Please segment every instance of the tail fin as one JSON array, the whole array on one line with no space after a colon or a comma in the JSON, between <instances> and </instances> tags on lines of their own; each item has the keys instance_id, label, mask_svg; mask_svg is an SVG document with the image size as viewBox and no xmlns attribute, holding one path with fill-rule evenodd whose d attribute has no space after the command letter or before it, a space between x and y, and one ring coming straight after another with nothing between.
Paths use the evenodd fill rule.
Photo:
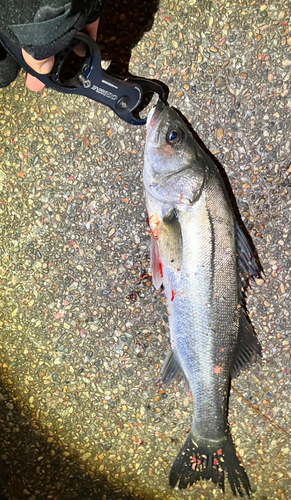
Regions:
<instances>
[{"instance_id":1,"label":"tail fin","mask_svg":"<svg viewBox=\"0 0 291 500\"><path fill-rule=\"evenodd\" d=\"M185 488L201 479L211 479L213 483L218 484L224 493L224 471L227 471L227 476L234 496L238 492L242 498L243 492L241 486L245 489L246 493L250 496L251 490L249 480L239 457L236 452L230 433L227 431L225 436L220 444L199 439L191 429L184 445L180 451L172 467L169 478L169 483L172 488L179 482L179 489Z\"/></svg>"}]
</instances>

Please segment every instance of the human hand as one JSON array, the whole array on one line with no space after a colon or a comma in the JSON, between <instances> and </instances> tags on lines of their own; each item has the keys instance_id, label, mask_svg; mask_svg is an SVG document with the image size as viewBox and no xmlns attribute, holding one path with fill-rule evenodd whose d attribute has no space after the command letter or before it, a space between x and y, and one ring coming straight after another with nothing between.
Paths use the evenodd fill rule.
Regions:
<instances>
[{"instance_id":1,"label":"human hand","mask_svg":"<svg viewBox=\"0 0 291 500\"><path fill-rule=\"evenodd\" d=\"M43 60L36 60L24 50L22 48L22 53L24 58L27 63L32 69L41 74L48 74L52 70L54 63L54 55L48 58ZM41 91L45 86L42 82L28 73L27 72L26 80L26 84L29 89L33 91ZM87 33L93 40L96 40L99 22L99 19L93 23L85 26L83 32Z\"/></svg>"}]
</instances>

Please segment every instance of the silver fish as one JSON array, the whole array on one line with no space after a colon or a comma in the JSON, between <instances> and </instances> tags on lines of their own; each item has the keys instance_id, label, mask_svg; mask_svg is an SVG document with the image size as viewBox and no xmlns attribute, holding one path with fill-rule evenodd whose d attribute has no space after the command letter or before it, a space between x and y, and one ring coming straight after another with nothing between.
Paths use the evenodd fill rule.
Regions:
<instances>
[{"instance_id":1,"label":"silver fish","mask_svg":"<svg viewBox=\"0 0 291 500\"><path fill-rule=\"evenodd\" d=\"M171 348L162 367L161 379L165 384L173 381L179 373L192 392L194 409L192 426L185 443L178 455L170 472L170 486L174 487L178 482L180 488L185 488L201 478L210 479L224 491L224 472L226 471L233 494L239 493L243 497L243 488L249 496L251 489L248 477L231 438L227 418L230 377L234 377L261 349L248 318L244 298L248 278L260 275L260 269L243 232L237 222L222 178L213 160L202 150L181 117L173 108L159 104L148 117L144 169L144 183L146 191L146 203L151 234L151 265L154 285L157 289L163 284L167 303L171 341Z\"/></svg>"}]
</instances>

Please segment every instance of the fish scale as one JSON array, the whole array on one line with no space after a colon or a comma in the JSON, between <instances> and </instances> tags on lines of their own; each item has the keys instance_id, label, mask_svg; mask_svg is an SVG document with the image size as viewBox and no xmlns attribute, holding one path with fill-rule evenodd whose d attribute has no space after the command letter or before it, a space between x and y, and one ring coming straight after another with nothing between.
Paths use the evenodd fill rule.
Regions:
<instances>
[{"instance_id":1,"label":"fish scale","mask_svg":"<svg viewBox=\"0 0 291 500\"><path fill-rule=\"evenodd\" d=\"M232 351L226 348L230 338L222 335L226 330L229 336L229 330L237 330L238 325L232 321L237 309L237 287L234 281L232 303L227 305L225 301L221 302L219 290L220 285L216 286L217 277L215 268L217 257L212 248L213 230L208 214L207 197L203 195L200 200L185 214L178 215L184 237L183 256L183 264L179 273L175 272L168 266L164 266L164 278L165 294L167 298L171 296L169 286L178 291L175 298L168 303L170 331L173 351L178 358L193 395L195 412L193 422L201 437L206 435L210 438L217 439L217 427L224 433L225 425L225 412L221 412L221 407L226 408L226 399L229 380L229 367ZM236 272L235 259L230 259L229 266L224 268L224 272ZM222 373L215 373L215 366L222 367ZM209 410L215 419L215 428L209 416ZM216 301L221 309L218 318ZM193 370L193 360L195 365L195 370Z\"/></svg>"},{"instance_id":2,"label":"fish scale","mask_svg":"<svg viewBox=\"0 0 291 500\"><path fill-rule=\"evenodd\" d=\"M212 159L202 150L181 118L174 109L160 105L150 114L147 125L144 172L148 218L151 231L151 265L154 285L158 288L163 284L167 303L171 341L171 348L162 367L161 378L165 383L173 382L178 372L192 392L194 408L192 426L185 442L174 463L170 473L170 485L184 488L201 479L210 479L224 491L224 474L226 470L232 491L243 495L243 487L248 496L251 491L249 480L232 441L227 421L227 407L229 391L230 374L236 375L255 353L260 354L261 350L247 316L241 282L242 277L258 276L260 271L243 232L238 226L223 181Z\"/></svg>"}]
</instances>

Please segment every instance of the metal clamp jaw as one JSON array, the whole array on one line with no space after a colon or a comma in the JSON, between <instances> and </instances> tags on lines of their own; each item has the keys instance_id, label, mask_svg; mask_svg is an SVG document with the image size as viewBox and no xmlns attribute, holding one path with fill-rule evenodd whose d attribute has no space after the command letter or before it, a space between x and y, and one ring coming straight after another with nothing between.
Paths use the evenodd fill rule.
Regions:
<instances>
[{"instance_id":1,"label":"metal clamp jaw","mask_svg":"<svg viewBox=\"0 0 291 500\"><path fill-rule=\"evenodd\" d=\"M169 91L166 86L160 82L144 78L125 78L114 76L101 68L101 53L98 45L92 38L82 33L77 33L69 45L55 57L55 63L50 75L42 75L33 70L26 62L23 57L21 48L12 42L4 35L0 33L0 40L6 49L28 73L42 81L46 86L59 92L84 96L108 106L123 120L134 125L142 125L146 124L146 119L140 117L139 113L148 103L149 98L156 92L160 99L165 102ZM77 71L74 67L74 63L69 60L70 54L78 52L77 48L81 43L85 48L84 55L79 59Z\"/></svg>"}]
</instances>

